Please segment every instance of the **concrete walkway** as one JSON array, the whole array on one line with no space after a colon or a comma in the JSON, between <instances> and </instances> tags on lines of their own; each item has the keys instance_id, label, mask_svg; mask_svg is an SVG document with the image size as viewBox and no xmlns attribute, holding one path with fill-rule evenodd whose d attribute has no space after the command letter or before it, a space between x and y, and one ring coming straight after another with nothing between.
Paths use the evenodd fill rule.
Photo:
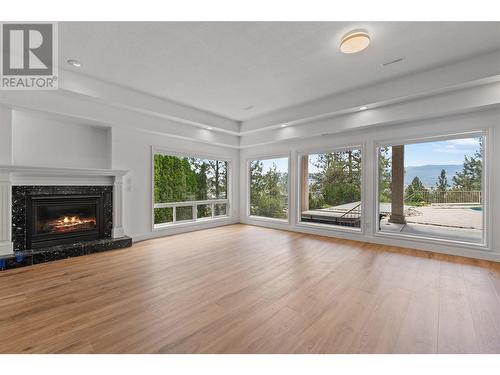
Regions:
<instances>
[{"instance_id":1,"label":"concrete walkway","mask_svg":"<svg viewBox=\"0 0 500 375\"><path fill-rule=\"evenodd\" d=\"M482 211L475 210L470 207L479 207L476 206L438 205L425 206L423 207L417 207L405 205L404 208L406 215L406 219L408 223L415 223L450 227L482 230ZM390 203L380 203L380 213L389 215L391 211L391 207Z\"/></svg>"},{"instance_id":2,"label":"concrete walkway","mask_svg":"<svg viewBox=\"0 0 500 375\"><path fill-rule=\"evenodd\" d=\"M483 231L478 229L469 229L439 226L416 223L399 224L389 223L387 219L382 219L380 225L381 232L386 232L399 233L413 235L422 237L426 237L473 243L482 243Z\"/></svg>"}]
</instances>

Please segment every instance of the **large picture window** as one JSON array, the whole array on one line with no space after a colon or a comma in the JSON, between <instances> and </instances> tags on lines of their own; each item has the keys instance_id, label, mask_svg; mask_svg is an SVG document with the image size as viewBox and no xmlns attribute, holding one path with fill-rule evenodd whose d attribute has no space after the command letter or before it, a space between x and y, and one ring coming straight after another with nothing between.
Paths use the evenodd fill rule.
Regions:
<instances>
[{"instance_id":1,"label":"large picture window","mask_svg":"<svg viewBox=\"0 0 500 375\"><path fill-rule=\"evenodd\" d=\"M250 194L249 205L249 215L254 216L287 220L288 218L288 158L278 158L276 159L252 160L249 163L249 190Z\"/></svg>"},{"instance_id":2,"label":"large picture window","mask_svg":"<svg viewBox=\"0 0 500 375\"><path fill-rule=\"evenodd\" d=\"M468 243L485 244L484 213L484 152L485 136L480 135L442 140L382 145L378 147L378 207L379 232L433 238Z\"/></svg>"},{"instance_id":3,"label":"large picture window","mask_svg":"<svg viewBox=\"0 0 500 375\"><path fill-rule=\"evenodd\" d=\"M348 227L360 230L361 225L362 211L362 153L360 148L352 148L333 152L302 155L299 162L300 168L300 222L305 223L311 223L342 227Z\"/></svg>"},{"instance_id":4,"label":"large picture window","mask_svg":"<svg viewBox=\"0 0 500 375\"><path fill-rule=\"evenodd\" d=\"M153 157L154 179L154 226L158 227L176 223L211 219L228 215L229 211L228 188L228 161L205 159L194 157L171 155L160 153L154 153Z\"/></svg>"}]
</instances>

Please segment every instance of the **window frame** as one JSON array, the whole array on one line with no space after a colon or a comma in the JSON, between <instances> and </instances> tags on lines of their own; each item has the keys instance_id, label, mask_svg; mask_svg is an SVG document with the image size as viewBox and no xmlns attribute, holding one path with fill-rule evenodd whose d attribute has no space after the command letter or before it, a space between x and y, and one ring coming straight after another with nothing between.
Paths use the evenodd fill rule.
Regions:
<instances>
[{"instance_id":1,"label":"window frame","mask_svg":"<svg viewBox=\"0 0 500 375\"><path fill-rule=\"evenodd\" d=\"M366 191L365 177L366 171L366 165L365 144L357 144L355 145L346 145L327 148L318 150L313 148L302 150L297 153L296 189L297 193L296 205L297 207L295 220L297 226L302 227L336 231L341 232L345 232L357 234L365 234L365 229L366 203L365 205ZM301 219L301 198L302 194L300 177L301 171L301 160L303 156L314 154L332 153L353 150L358 148L361 152L361 193L361 217L360 228L345 227L337 225L324 224L320 223L303 222Z\"/></svg>"},{"instance_id":2,"label":"window frame","mask_svg":"<svg viewBox=\"0 0 500 375\"><path fill-rule=\"evenodd\" d=\"M291 209L292 211L291 202L291 180L292 162L291 153L283 153L279 154L267 154L250 156L246 158L245 163L246 168L245 179L246 202L245 215L248 220L261 221L284 224L290 224L292 218ZM251 197L250 188L250 164L252 161L263 160L284 159L282 158L287 158L288 163L287 190L287 195L288 215L287 219L272 218L263 216L250 215L250 201Z\"/></svg>"},{"instance_id":3,"label":"window frame","mask_svg":"<svg viewBox=\"0 0 500 375\"><path fill-rule=\"evenodd\" d=\"M207 154L192 153L154 146L151 146L151 227L153 232L160 231L175 227L192 226L220 221L226 221L233 218L232 205L232 188L233 158ZM223 161L227 162L227 186L226 199L218 199L198 201L173 202L163 203L155 203L154 192L154 158L156 154L172 156L182 158L186 157L191 158L197 158L201 159ZM172 207L177 206L193 206L192 220L187 220L175 221L175 208L173 208L173 217L174 221L165 223L157 224L154 223L154 213L155 208ZM197 207L202 204L212 204L212 210L211 217L201 218L197 218ZM226 215L216 216L214 214L213 206L219 203L226 203Z\"/></svg>"},{"instance_id":4,"label":"window frame","mask_svg":"<svg viewBox=\"0 0 500 375\"><path fill-rule=\"evenodd\" d=\"M376 237L407 240L429 244L451 245L463 248L474 248L482 250L491 251L492 236L491 225L492 216L491 201L492 203L490 180L491 172L490 168L491 160L491 149L490 145L492 137L491 129L487 128L461 132L457 132L443 135L442 133L418 137L400 138L385 140L375 140L373 173L374 179L373 212L373 218L372 235ZM483 229L482 238L482 242L478 243L432 237L390 232L384 232L380 230L379 221L379 212L380 208L379 195L379 148L384 147L398 145L406 145L469 138L479 137L483 137L484 143L483 169L482 178L482 195L483 199L482 210Z\"/></svg>"}]
</instances>

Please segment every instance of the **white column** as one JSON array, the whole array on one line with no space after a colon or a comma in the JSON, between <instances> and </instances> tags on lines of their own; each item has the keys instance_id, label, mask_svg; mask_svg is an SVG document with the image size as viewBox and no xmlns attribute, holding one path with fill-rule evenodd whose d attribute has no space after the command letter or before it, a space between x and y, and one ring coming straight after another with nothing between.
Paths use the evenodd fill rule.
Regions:
<instances>
[{"instance_id":1,"label":"white column","mask_svg":"<svg viewBox=\"0 0 500 375\"><path fill-rule=\"evenodd\" d=\"M123 176L115 176L114 180L113 191L113 227L112 234L113 238L118 238L124 236L123 221Z\"/></svg>"},{"instance_id":2,"label":"white column","mask_svg":"<svg viewBox=\"0 0 500 375\"><path fill-rule=\"evenodd\" d=\"M9 174L5 173L0 173L0 255L7 255L13 253L12 232L12 226L11 222L12 214L12 183L11 185Z\"/></svg>"}]
</instances>

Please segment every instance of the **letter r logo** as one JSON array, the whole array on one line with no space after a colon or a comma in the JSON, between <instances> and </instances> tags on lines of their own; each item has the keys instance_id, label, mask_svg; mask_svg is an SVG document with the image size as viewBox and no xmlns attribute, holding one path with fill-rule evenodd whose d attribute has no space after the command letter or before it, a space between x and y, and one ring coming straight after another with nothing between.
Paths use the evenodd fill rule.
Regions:
<instances>
[{"instance_id":1,"label":"letter r logo","mask_svg":"<svg viewBox=\"0 0 500 375\"><path fill-rule=\"evenodd\" d=\"M34 75L41 76L53 74L53 24L2 24L2 46L3 52L2 61L2 75L15 75L19 76Z\"/></svg>"}]
</instances>

